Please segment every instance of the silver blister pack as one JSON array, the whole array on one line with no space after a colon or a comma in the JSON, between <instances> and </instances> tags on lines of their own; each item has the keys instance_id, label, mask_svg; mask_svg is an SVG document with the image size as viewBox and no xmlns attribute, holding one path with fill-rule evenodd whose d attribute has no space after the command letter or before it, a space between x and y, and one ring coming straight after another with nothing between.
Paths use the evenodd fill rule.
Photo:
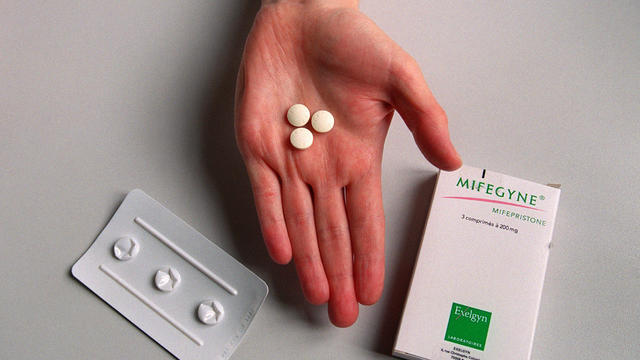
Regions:
<instances>
[{"instance_id":1,"label":"silver blister pack","mask_svg":"<svg viewBox=\"0 0 640 360\"><path fill-rule=\"evenodd\" d=\"M268 290L267 285L253 273L182 220L140 190L132 190L126 197L112 218L88 250L72 267L72 275L167 350L180 359L227 359L237 347L266 297Z\"/></svg>"}]
</instances>

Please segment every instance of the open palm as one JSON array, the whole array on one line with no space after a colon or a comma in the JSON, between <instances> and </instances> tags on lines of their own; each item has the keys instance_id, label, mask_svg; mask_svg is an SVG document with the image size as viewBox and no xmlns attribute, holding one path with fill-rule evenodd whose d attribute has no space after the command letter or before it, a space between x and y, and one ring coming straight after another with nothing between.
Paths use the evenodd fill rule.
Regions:
<instances>
[{"instance_id":1,"label":"open palm","mask_svg":"<svg viewBox=\"0 0 640 360\"><path fill-rule=\"evenodd\" d=\"M313 304L328 302L331 321L338 326L350 326L358 317L358 304L374 304L381 296L384 276L384 219L381 190L381 164L384 141L394 110L398 110L411 130L423 154L435 165L444 169L455 169L462 164L449 140L446 116L431 94L415 61L390 39L369 19L356 9L345 7L325 7L286 3L263 5L248 37L238 78L236 100L236 136L251 182L264 240L271 257L278 263L288 263L293 257L305 297ZM324 108L335 116L335 126L330 132L321 134L314 132L314 144L306 150L295 150L288 141L293 128L286 120L287 108L296 103L303 103L313 112Z\"/></svg>"}]
</instances>

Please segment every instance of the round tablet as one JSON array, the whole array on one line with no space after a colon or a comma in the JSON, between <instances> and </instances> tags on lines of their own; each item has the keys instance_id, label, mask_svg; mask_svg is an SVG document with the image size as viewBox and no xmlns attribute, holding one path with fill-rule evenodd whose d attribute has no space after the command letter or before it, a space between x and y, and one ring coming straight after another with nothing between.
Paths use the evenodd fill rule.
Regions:
<instances>
[{"instance_id":1,"label":"round tablet","mask_svg":"<svg viewBox=\"0 0 640 360\"><path fill-rule=\"evenodd\" d=\"M295 104L289 108L287 114L287 118L290 124L296 127L300 127L305 125L309 121L310 115L310 111L305 105L301 104Z\"/></svg>"},{"instance_id":2,"label":"round tablet","mask_svg":"<svg viewBox=\"0 0 640 360\"><path fill-rule=\"evenodd\" d=\"M313 141L313 137L312 132L305 128L296 128L291 132L290 139L291 144L296 148L302 150L306 149L312 145Z\"/></svg>"},{"instance_id":3,"label":"round tablet","mask_svg":"<svg viewBox=\"0 0 640 360\"><path fill-rule=\"evenodd\" d=\"M319 110L313 114L311 121L312 126L314 130L320 133L325 133L329 131L333 128L334 124L334 119L333 115L329 112L325 110Z\"/></svg>"},{"instance_id":4,"label":"round tablet","mask_svg":"<svg viewBox=\"0 0 640 360\"><path fill-rule=\"evenodd\" d=\"M203 323L207 325L215 325L219 323L223 320L224 316L224 309L222 305L219 301L215 300L209 300L201 302L198 307L197 312L199 320Z\"/></svg>"},{"instance_id":5,"label":"round tablet","mask_svg":"<svg viewBox=\"0 0 640 360\"><path fill-rule=\"evenodd\" d=\"M179 285L181 281L181 277L178 271L170 267L163 269L157 271L154 280L156 287L160 290L166 292L170 292L174 290Z\"/></svg>"}]
</instances>

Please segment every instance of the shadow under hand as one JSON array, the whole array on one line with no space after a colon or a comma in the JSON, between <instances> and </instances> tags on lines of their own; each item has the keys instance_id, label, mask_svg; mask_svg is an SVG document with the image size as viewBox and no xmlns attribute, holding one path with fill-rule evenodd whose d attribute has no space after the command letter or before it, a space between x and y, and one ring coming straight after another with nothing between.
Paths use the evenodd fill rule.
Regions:
<instances>
[{"instance_id":1,"label":"shadow under hand","mask_svg":"<svg viewBox=\"0 0 640 360\"><path fill-rule=\"evenodd\" d=\"M236 146L234 132L234 98L236 75L241 61L243 46L259 7L259 2L249 0L240 5L236 20L230 22L237 27L230 30L228 39L217 56L224 56L226 60L212 73L203 90L199 120L201 128L202 160L207 178L212 185L212 198L221 203L236 250L235 254L238 259L265 280L270 285L270 293L279 301L297 309L310 323L316 323L318 308L306 303L299 286L293 265L283 266L275 264L269 257L263 242L254 205L251 187L244 166L242 158Z\"/></svg>"},{"instance_id":2,"label":"shadow under hand","mask_svg":"<svg viewBox=\"0 0 640 360\"><path fill-rule=\"evenodd\" d=\"M396 259L390 259L389 263L397 265L393 271L389 271L390 277L386 279L386 286L385 290L387 299L384 304L384 309L379 313L383 314L380 321L380 325L374 346L376 352L387 355L391 354L403 311L406 297L408 292L417 255L423 235L426 218L432 198L437 176L434 174L416 187L413 198L413 202L406 211L411 215L407 223L406 229L399 240L403 240L396 254Z\"/></svg>"}]
</instances>

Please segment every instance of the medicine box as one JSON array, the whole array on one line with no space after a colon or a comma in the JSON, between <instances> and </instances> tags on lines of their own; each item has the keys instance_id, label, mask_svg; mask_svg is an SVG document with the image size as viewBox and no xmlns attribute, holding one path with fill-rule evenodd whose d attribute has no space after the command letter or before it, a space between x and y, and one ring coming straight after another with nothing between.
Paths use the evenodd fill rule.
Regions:
<instances>
[{"instance_id":1,"label":"medicine box","mask_svg":"<svg viewBox=\"0 0 640 360\"><path fill-rule=\"evenodd\" d=\"M439 173L401 322L393 352L394 356L409 359L448 360L521 360L530 358L534 334L560 192L557 188L539 184L479 168L464 166L456 171Z\"/></svg>"}]
</instances>

